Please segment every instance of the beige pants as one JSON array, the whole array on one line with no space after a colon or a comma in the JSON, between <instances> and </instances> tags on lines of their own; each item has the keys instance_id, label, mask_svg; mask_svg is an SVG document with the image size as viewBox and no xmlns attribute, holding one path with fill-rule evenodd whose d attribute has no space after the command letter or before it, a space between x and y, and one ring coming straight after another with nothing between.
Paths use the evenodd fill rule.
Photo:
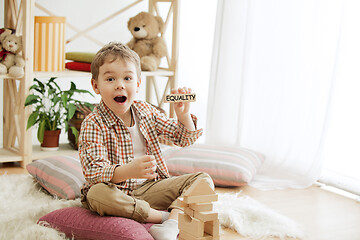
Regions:
<instances>
[{"instance_id":1,"label":"beige pants","mask_svg":"<svg viewBox=\"0 0 360 240\"><path fill-rule=\"evenodd\" d=\"M103 216L104 215L118 216L132 219L141 222L145 222L149 215L150 207L159 210L172 209L177 207L175 204L176 199L183 194L188 187L197 179L206 179L211 187L214 189L214 185L210 176L205 173L196 173L192 174L188 174L155 181L147 181L133 192L131 196L126 194L114 186L109 186L103 183L96 184L89 189L86 199L82 200L83 206Z\"/></svg>"}]
</instances>

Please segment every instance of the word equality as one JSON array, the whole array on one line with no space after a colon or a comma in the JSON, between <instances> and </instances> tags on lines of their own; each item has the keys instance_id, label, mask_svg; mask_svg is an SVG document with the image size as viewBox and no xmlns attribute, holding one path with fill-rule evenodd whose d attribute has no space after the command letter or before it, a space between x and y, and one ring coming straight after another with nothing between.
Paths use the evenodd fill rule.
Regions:
<instances>
[{"instance_id":1,"label":"word equality","mask_svg":"<svg viewBox=\"0 0 360 240\"><path fill-rule=\"evenodd\" d=\"M183 102L195 102L196 100L196 94L194 93L190 93L192 94L172 94L166 95L165 99L165 103Z\"/></svg>"}]
</instances>

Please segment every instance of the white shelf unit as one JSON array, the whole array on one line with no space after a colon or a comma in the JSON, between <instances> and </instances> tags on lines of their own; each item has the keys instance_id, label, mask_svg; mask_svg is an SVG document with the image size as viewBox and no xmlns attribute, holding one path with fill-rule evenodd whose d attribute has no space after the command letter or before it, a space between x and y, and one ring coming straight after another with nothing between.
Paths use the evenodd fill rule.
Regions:
<instances>
[{"instance_id":1,"label":"white shelf unit","mask_svg":"<svg viewBox=\"0 0 360 240\"><path fill-rule=\"evenodd\" d=\"M67 154L77 152L68 144L61 144L58 151L54 152L42 152L38 145L33 146L31 132L26 130L27 119L31 111L30 107L25 108L24 105L25 100L29 93L29 88L32 84L34 78L65 77L91 77L90 73L68 70L57 72L33 72L34 30L34 12L35 6L50 15L55 15L35 2L35 0L21 0L19 4L17 0L4 0L4 27L16 29L17 35L22 35L23 43L23 49L22 53L25 60L25 75L19 79L12 78L8 74L0 76L3 81L3 148L0 149L0 162L20 162L22 167L24 167L33 160L54 155ZM148 11L155 15L159 15L158 4L168 3L170 7L165 22L166 29L171 21L172 41L171 46L168 46L168 50L171 55L166 57L168 65L168 68L160 68L156 71L152 72L142 72L142 76L146 83L146 95L145 100L151 102L154 94L156 102L152 102L161 107L165 96L169 91L177 85L177 67L178 45L178 22L179 0L134 0L125 7L116 12L118 15L130 8L143 1L147 1L149 7ZM159 91L157 83L157 77L167 78L166 86L163 91ZM78 30L77 36L87 35L88 29L82 31ZM171 118L174 116L174 110L170 104L169 114ZM114 14L105 19L108 20L115 16ZM103 20L95 26L101 25L105 20ZM89 40L95 40L90 35ZM161 34L165 36L165 32Z\"/></svg>"}]
</instances>

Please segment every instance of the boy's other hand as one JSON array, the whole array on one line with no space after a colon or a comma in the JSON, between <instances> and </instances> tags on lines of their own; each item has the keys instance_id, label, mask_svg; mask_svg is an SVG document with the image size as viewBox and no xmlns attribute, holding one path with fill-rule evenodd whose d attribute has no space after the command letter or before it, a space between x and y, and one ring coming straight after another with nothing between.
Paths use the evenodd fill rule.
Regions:
<instances>
[{"instance_id":1,"label":"boy's other hand","mask_svg":"<svg viewBox=\"0 0 360 240\"><path fill-rule=\"evenodd\" d=\"M193 131L195 130L195 126L191 118L190 111L190 102L176 102L178 103L174 103L174 109L178 119L187 129ZM182 88L174 89L170 92L173 94L189 94L193 91L192 90L191 88L184 87Z\"/></svg>"},{"instance_id":2,"label":"boy's other hand","mask_svg":"<svg viewBox=\"0 0 360 240\"><path fill-rule=\"evenodd\" d=\"M141 178L152 179L156 177L157 176L156 169L156 161L154 156L150 155L146 155L141 157L136 158L128 164L129 169L128 170L132 172L128 174L131 174L132 178Z\"/></svg>"},{"instance_id":3,"label":"boy's other hand","mask_svg":"<svg viewBox=\"0 0 360 240\"><path fill-rule=\"evenodd\" d=\"M176 114L178 118L180 118L185 115L189 114L190 108L190 102L176 102L178 103L174 103L174 109ZM183 87L182 88L174 89L172 89L171 93L174 94L189 94L193 91L192 90L191 88Z\"/></svg>"}]
</instances>

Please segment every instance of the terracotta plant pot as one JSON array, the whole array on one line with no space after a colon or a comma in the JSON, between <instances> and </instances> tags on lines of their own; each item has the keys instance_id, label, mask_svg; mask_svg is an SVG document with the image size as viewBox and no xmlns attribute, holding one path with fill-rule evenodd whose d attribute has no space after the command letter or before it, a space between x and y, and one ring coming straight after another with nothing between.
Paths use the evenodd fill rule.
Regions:
<instances>
[{"instance_id":1,"label":"terracotta plant pot","mask_svg":"<svg viewBox=\"0 0 360 240\"><path fill-rule=\"evenodd\" d=\"M43 143L41 145L41 149L45 151L50 151L57 150L59 146L59 137L60 135L61 129L60 129L53 131L45 130L44 135Z\"/></svg>"}]
</instances>

